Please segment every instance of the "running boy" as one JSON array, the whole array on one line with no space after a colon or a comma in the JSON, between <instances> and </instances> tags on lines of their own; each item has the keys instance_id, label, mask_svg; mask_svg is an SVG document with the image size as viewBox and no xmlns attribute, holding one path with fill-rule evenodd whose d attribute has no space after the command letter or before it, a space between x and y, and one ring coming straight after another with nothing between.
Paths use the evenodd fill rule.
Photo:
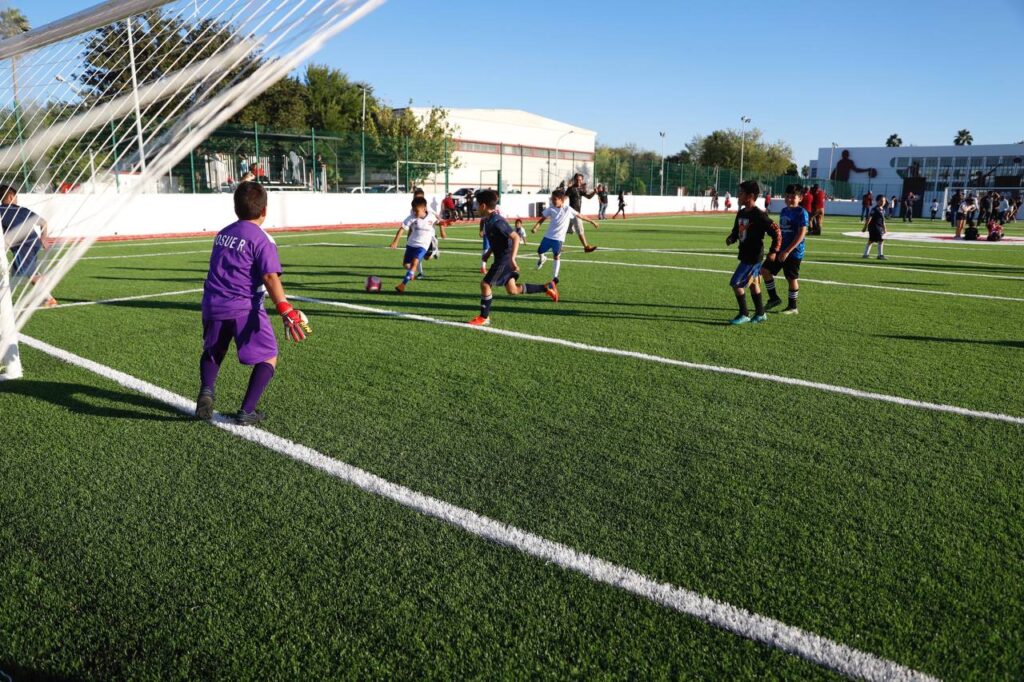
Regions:
<instances>
[{"instance_id":1,"label":"running boy","mask_svg":"<svg viewBox=\"0 0 1024 682\"><path fill-rule=\"evenodd\" d=\"M493 297L492 286L504 286L509 295L544 293L557 303L559 297L557 287L554 281L541 285L533 284L519 285L517 281L520 275L516 261L520 240L519 235L496 210L498 196L494 190L483 190L477 197L478 209L483 218L483 230L488 239L494 260L481 282L481 295L480 314L468 323L474 326L486 326L490 324L490 313Z\"/></svg>"},{"instance_id":2,"label":"running boy","mask_svg":"<svg viewBox=\"0 0 1024 682\"><path fill-rule=\"evenodd\" d=\"M884 195L878 195L876 205L869 214L861 232L868 231L868 240L862 257L865 259L869 258L869 252L872 244L877 242L878 259L886 259L883 252L884 238L886 231L885 221L886 217L886 208L887 200Z\"/></svg>"},{"instance_id":3,"label":"running boy","mask_svg":"<svg viewBox=\"0 0 1024 682\"><path fill-rule=\"evenodd\" d=\"M805 210L799 206L798 189L796 185L788 185L785 191L785 207L780 211L779 220L782 237L781 251L776 259L767 261L762 265L760 273L764 280L769 298L765 308L769 310L781 304L781 300L776 292L775 276L782 269L788 285L788 307L781 313L789 315L798 314L799 272L805 249L805 239L808 229L809 218Z\"/></svg>"},{"instance_id":4,"label":"running boy","mask_svg":"<svg viewBox=\"0 0 1024 682\"><path fill-rule=\"evenodd\" d=\"M780 227L771 220L764 211L756 207L755 202L760 192L759 184L755 181L746 181L740 184L738 197L739 207L732 231L725 241L728 246L739 241L738 258L740 262L729 283L734 290L740 312L729 324L737 325L749 322L760 323L767 320L759 283L759 274L764 253L764 239L767 234L772 239L768 259L769 263L775 261L779 252L782 239ZM746 298L746 288L749 286L755 307L755 316L750 318Z\"/></svg>"},{"instance_id":5,"label":"running boy","mask_svg":"<svg viewBox=\"0 0 1024 682\"><path fill-rule=\"evenodd\" d=\"M409 231L403 262L406 272L402 280L395 288L399 294L404 293L409 282L417 276L417 272L431 246L436 234L435 226L439 226L441 238L446 238L444 223L433 213L428 210L426 198L419 195L412 200L412 213L402 223L389 247L395 250L404 231Z\"/></svg>"},{"instance_id":6,"label":"running boy","mask_svg":"<svg viewBox=\"0 0 1024 682\"><path fill-rule=\"evenodd\" d=\"M263 420L266 415L255 410L259 400L275 373L277 360L277 345L274 332L263 304L265 296L269 294L284 322L286 335L296 341L304 340L311 329L305 316L288 303L280 278L282 270L275 242L261 227L267 216L267 192L258 182L243 182L234 191L234 207L238 221L222 229L214 240L202 302L204 350L200 359L201 388L195 412L197 418L208 419L213 417L214 389L220 366L234 338L240 363L253 366L246 394L235 420L241 425L251 425Z\"/></svg>"},{"instance_id":7,"label":"running boy","mask_svg":"<svg viewBox=\"0 0 1024 682\"><path fill-rule=\"evenodd\" d=\"M599 224L581 215L572 207L566 204L566 193L562 190L556 190L551 194L551 205L544 210L541 217L530 231L534 234L545 221L550 219L551 223L537 250L538 257L537 264L537 269L541 268L547 260L546 254L549 250L553 255L554 262L552 282L559 283L560 256L571 220L582 220L591 224L597 229Z\"/></svg>"}]
</instances>

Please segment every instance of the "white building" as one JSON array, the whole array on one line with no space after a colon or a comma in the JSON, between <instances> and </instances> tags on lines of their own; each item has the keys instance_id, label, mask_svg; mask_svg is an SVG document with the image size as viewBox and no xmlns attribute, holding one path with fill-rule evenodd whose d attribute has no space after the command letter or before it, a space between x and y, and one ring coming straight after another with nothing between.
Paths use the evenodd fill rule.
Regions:
<instances>
[{"instance_id":1,"label":"white building","mask_svg":"<svg viewBox=\"0 0 1024 682\"><path fill-rule=\"evenodd\" d=\"M448 120L455 130L456 160L459 167L450 170L448 181L450 190L461 188L497 187L497 178L500 171L503 191L528 193L547 192L577 172L584 173L588 182L592 181L597 132L577 126L516 109L448 109ZM413 107L412 112L419 116L429 115L429 109ZM436 181L443 188L444 178L442 172ZM423 184L431 185L435 178L430 178Z\"/></svg>"},{"instance_id":2,"label":"white building","mask_svg":"<svg viewBox=\"0 0 1024 682\"><path fill-rule=\"evenodd\" d=\"M879 147L820 147L817 159L810 162L812 178L830 178L838 181L834 192L839 197L844 191L856 199L869 189L876 195L880 192L901 197L912 191L919 198L918 207L937 197L941 202L945 189L958 187L993 188L1011 188L1020 195L1024 173L1024 144L1004 144L998 145ZM842 185L842 180L850 183L848 188Z\"/></svg>"}]
</instances>

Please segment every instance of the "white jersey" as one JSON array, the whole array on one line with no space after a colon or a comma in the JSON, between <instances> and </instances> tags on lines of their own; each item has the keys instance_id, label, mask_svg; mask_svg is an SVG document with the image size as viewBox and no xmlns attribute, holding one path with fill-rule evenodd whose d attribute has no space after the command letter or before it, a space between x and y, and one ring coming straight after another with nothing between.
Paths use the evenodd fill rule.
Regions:
<instances>
[{"instance_id":1,"label":"white jersey","mask_svg":"<svg viewBox=\"0 0 1024 682\"><path fill-rule=\"evenodd\" d=\"M429 248L436 233L435 226L439 221L436 215L429 213L423 218L419 218L411 215L402 222L402 228L410 232L407 242L407 247L424 248Z\"/></svg>"},{"instance_id":2,"label":"white jersey","mask_svg":"<svg viewBox=\"0 0 1024 682\"><path fill-rule=\"evenodd\" d=\"M564 241L571 220L579 216L578 212L566 203L560 209L552 206L545 209L542 215L551 222L544 238L558 241Z\"/></svg>"}]
</instances>

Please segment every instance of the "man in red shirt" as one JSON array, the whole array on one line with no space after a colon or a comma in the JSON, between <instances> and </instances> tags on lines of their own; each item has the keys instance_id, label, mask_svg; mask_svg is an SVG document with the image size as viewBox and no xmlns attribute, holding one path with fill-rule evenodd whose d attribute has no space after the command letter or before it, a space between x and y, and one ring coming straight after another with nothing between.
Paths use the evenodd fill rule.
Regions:
<instances>
[{"instance_id":1,"label":"man in red shirt","mask_svg":"<svg viewBox=\"0 0 1024 682\"><path fill-rule=\"evenodd\" d=\"M816 183L811 189L812 201L812 208L810 224L810 228L807 234L819 235L821 234L826 198L824 190L819 187Z\"/></svg>"},{"instance_id":2,"label":"man in red shirt","mask_svg":"<svg viewBox=\"0 0 1024 682\"><path fill-rule=\"evenodd\" d=\"M452 221L457 218L456 211L456 204L450 191L442 202L442 219Z\"/></svg>"},{"instance_id":3,"label":"man in red shirt","mask_svg":"<svg viewBox=\"0 0 1024 682\"><path fill-rule=\"evenodd\" d=\"M803 192L801 196L800 206L805 209L810 217L812 215L813 207L813 195L810 188L803 188Z\"/></svg>"}]
</instances>

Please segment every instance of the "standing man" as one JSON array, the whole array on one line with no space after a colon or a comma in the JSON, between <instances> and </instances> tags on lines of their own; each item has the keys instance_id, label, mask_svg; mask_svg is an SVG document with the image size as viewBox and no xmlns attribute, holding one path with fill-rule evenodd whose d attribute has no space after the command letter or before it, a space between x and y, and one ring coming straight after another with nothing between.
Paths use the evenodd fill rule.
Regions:
<instances>
[{"instance_id":1,"label":"standing man","mask_svg":"<svg viewBox=\"0 0 1024 682\"><path fill-rule=\"evenodd\" d=\"M872 193L870 190L864 194L862 200L862 206L861 221L865 221L873 207L874 198Z\"/></svg>"},{"instance_id":2,"label":"standing man","mask_svg":"<svg viewBox=\"0 0 1024 682\"><path fill-rule=\"evenodd\" d=\"M811 228L808 234L821 235L822 231L823 218L825 209L826 196L824 191L819 185L816 184L811 188L812 200Z\"/></svg>"},{"instance_id":3,"label":"standing man","mask_svg":"<svg viewBox=\"0 0 1024 682\"><path fill-rule=\"evenodd\" d=\"M599 201L599 210L598 219L602 220L606 219L606 213L608 206L608 193L607 188L602 184L597 185L597 194Z\"/></svg>"},{"instance_id":4,"label":"standing man","mask_svg":"<svg viewBox=\"0 0 1024 682\"><path fill-rule=\"evenodd\" d=\"M912 222L914 205L916 197L912 192L908 192L904 200L902 208L902 216L903 222Z\"/></svg>"},{"instance_id":5,"label":"standing man","mask_svg":"<svg viewBox=\"0 0 1024 682\"><path fill-rule=\"evenodd\" d=\"M595 195L594 191L587 192L583 175L577 172L573 177L571 185L566 191L570 207L578 213L582 213L582 198L590 199ZM576 234L583 245L585 253L590 253L596 250L597 247L591 245L587 242L581 221L576 216L570 220L568 232Z\"/></svg>"}]
</instances>

